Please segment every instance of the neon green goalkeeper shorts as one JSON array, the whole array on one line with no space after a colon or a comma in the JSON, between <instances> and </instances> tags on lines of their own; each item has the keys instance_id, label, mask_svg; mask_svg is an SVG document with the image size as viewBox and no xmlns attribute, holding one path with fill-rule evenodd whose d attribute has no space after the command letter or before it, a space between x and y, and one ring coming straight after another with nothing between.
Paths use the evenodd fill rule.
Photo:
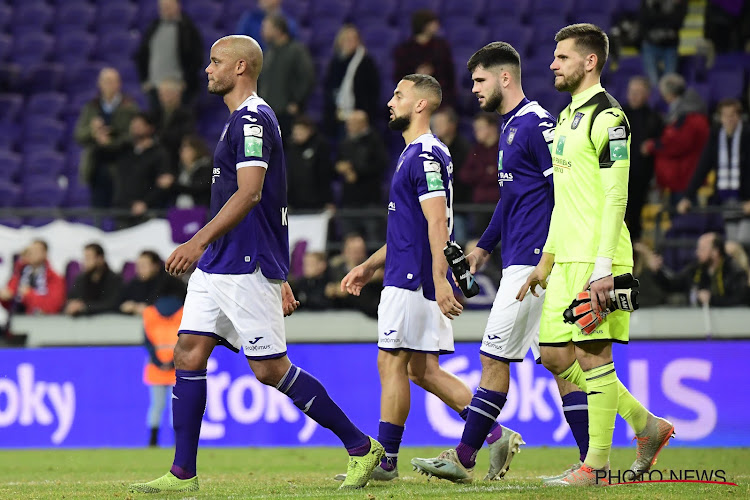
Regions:
<instances>
[{"instance_id":1,"label":"neon green goalkeeper shorts","mask_svg":"<svg viewBox=\"0 0 750 500\"><path fill-rule=\"evenodd\" d=\"M541 319L539 341L540 346L562 346L571 341L575 343L599 340L607 340L620 343L627 343L629 339L629 322L631 313L620 311L616 311L608 315L603 323L598 326L596 330L589 335L584 334L573 324L564 323L563 314L564 310L569 306L579 292L583 291L584 286L591 275L594 265L587 263L556 263L551 273L545 295ZM614 265L612 269L614 277L624 273L632 272L632 267Z\"/></svg>"}]
</instances>

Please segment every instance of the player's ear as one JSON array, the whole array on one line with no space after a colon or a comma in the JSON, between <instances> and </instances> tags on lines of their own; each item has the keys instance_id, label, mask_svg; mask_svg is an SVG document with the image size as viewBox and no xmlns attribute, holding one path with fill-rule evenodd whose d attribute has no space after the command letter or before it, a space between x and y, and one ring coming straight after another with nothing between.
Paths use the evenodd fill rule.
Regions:
<instances>
[{"instance_id":1,"label":"player's ear","mask_svg":"<svg viewBox=\"0 0 750 500\"><path fill-rule=\"evenodd\" d=\"M237 63L236 64L236 73L239 75L244 73L248 69L247 62L243 59L238 59Z\"/></svg>"},{"instance_id":2,"label":"player's ear","mask_svg":"<svg viewBox=\"0 0 750 500\"><path fill-rule=\"evenodd\" d=\"M585 64L585 69L588 71L592 71L596 69L598 61L598 58L596 54L592 53L586 57Z\"/></svg>"},{"instance_id":3,"label":"player's ear","mask_svg":"<svg viewBox=\"0 0 750 500\"><path fill-rule=\"evenodd\" d=\"M428 109L430 104L428 100L424 98L421 98L417 103L415 110L415 112L420 113Z\"/></svg>"}]
</instances>

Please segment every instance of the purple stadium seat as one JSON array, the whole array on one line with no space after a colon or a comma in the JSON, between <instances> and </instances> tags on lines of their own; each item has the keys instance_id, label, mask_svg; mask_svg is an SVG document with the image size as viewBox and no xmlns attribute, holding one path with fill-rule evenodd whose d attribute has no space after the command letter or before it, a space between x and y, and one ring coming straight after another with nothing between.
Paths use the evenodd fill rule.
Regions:
<instances>
[{"instance_id":1,"label":"purple stadium seat","mask_svg":"<svg viewBox=\"0 0 750 500\"><path fill-rule=\"evenodd\" d=\"M28 115L37 116L44 116L52 118L58 118L62 115L67 103L67 95L55 92L43 92L31 95L26 106L25 111Z\"/></svg>"},{"instance_id":2,"label":"purple stadium seat","mask_svg":"<svg viewBox=\"0 0 750 500\"><path fill-rule=\"evenodd\" d=\"M70 143L68 147L66 155L66 161L65 172L67 176L75 181L78 175L81 153L81 148L74 143Z\"/></svg>"},{"instance_id":3,"label":"purple stadium seat","mask_svg":"<svg viewBox=\"0 0 750 500\"><path fill-rule=\"evenodd\" d=\"M45 3L40 1L28 1L16 6L13 10L13 18L10 26L15 34L32 29L40 31L48 27L54 16L54 10Z\"/></svg>"},{"instance_id":4,"label":"purple stadium seat","mask_svg":"<svg viewBox=\"0 0 750 500\"><path fill-rule=\"evenodd\" d=\"M206 222L207 210L201 206L189 209L182 209L172 208L168 210L167 219L170 225L172 234L172 241L176 243L184 243L190 239Z\"/></svg>"},{"instance_id":5,"label":"purple stadium seat","mask_svg":"<svg viewBox=\"0 0 750 500\"><path fill-rule=\"evenodd\" d=\"M97 31L101 33L99 26L118 26L122 29L132 27L138 13L138 7L131 3L127 2L99 2L96 18ZM156 12L156 2L150 2L153 6L153 11Z\"/></svg>"},{"instance_id":6,"label":"purple stadium seat","mask_svg":"<svg viewBox=\"0 0 750 500\"><path fill-rule=\"evenodd\" d=\"M35 179L33 183L25 184L23 190L21 197L21 202L22 206L31 207L59 207L64 199L65 192L56 181L43 181L43 179Z\"/></svg>"},{"instance_id":7,"label":"purple stadium seat","mask_svg":"<svg viewBox=\"0 0 750 500\"><path fill-rule=\"evenodd\" d=\"M23 220L19 217L14 217L8 216L10 217L0 217L0 226L3 226L16 229L23 226Z\"/></svg>"},{"instance_id":8,"label":"purple stadium seat","mask_svg":"<svg viewBox=\"0 0 750 500\"><path fill-rule=\"evenodd\" d=\"M148 27L154 20L158 18L158 6L156 2L150 1L141 1L134 20L136 27L142 31ZM229 4L240 4L243 2L226 2Z\"/></svg>"},{"instance_id":9,"label":"purple stadium seat","mask_svg":"<svg viewBox=\"0 0 750 500\"><path fill-rule=\"evenodd\" d=\"M332 49L336 35L341 26L339 21L335 21L330 23L326 22L322 22L313 29L313 35L309 49L314 56L321 56L325 53L329 53Z\"/></svg>"},{"instance_id":10,"label":"purple stadium seat","mask_svg":"<svg viewBox=\"0 0 750 500\"><path fill-rule=\"evenodd\" d=\"M54 46L54 38L42 32L34 31L30 31L14 36L11 57L12 61L23 67L48 60Z\"/></svg>"},{"instance_id":11,"label":"purple stadium seat","mask_svg":"<svg viewBox=\"0 0 750 500\"><path fill-rule=\"evenodd\" d=\"M102 41L97 41L96 37L84 31L68 31L58 35L54 51L54 57L57 61L66 65L73 64L82 61L90 60L95 48Z\"/></svg>"},{"instance_id":12,"label":"purple stadium seat","mask_svg":"<svg viewBox=\"0 0 750 500\"><path fill-rule=\"evenodd\" d=\"M13 10L8 6L0 4L0 30L5 31L7 27L10 23L12 18L12 14Z\"/></svg>"},{"instance_id":13,"label":"purple stadium seat","mask_svg":"<svg viewBox=\"0 0 750 500\"><path fill-rule=\"evenodd\" d=\"M66 159L64 155L53 151L48 150L46 151L31 152L24 157L22 172L23 178L34 177L47 177L48 179L55 180L61 175L65 168Z\"/></svg>"},{"instance_id":14,"label":"purple stadium seat","mask_svg":"<svg viewBox=\"0 0 750 500\"><path fill-rule=\"evenodd\" d=\"M0 179L0 207L7 208L17 207L21 196L21 189L16 185L4 179Z\"/></svg>"},{"instance_id":15,"label":"purple stadium seat","mask_svg":"<svg viewBox=\"0 0 750 500\"><path fill-rule=\"evenodd\" d=\"M328 21L336 20L340 23L347 19L350 13L352 4L351 0L317 0L310 3L310 11L309 15L314 29L320 20L325 19Z\"/></svg>"},{"instance_id":16,"label":"purple stadium seat","mask_svg":"<svg viewBox=\"0 0 750 500\"><path fill-rule=\"evenodd\" d=\"M221 5L210 1L211 0L206 1L192 0L192 1L184 3L184 10L188 15L199 27L201 31L209 27L215 27L219 24L223 9Z\"/></svg>"},{"instance_id":17,"label":"purple stadium seat","mask_svg":"<svg viewBox=\"0 0 750 500\"><path fill-rule=\"evenodd\" d=\"M96 13L96 8L87 2L67 1L60 5L55 16L55 21L54 25L55 31L59 34L74 30L79 31L84 31L90 28L94 20Z\"/></svg>"},{"instance_id":18,"label":"purple stadium seat","mask_svg":"<svg viewBox=\"0 0 750 500\"><path fill-rule=\"evenodd\" d=\"M105 36L100 36L94 52L94 58L112 65L116 65L126 63L134 68L131 61L140 41L140 36L136 31L123 30L110 33Z\"/></svg>"},{"instance_id":19,"label":"purple stadium seat","mask_svg":"<svg viewBox=\"0 0 750 500\"><path fill-rule=\"evenodd\" d=\"M63 206L77 208L90 206L91 198L90 189L86 186L72 183L69 186L63 201Z\"/></svg>"},{"instance_id":20,"label":"purple stadium seat","mask_svg":"<svg viewBox=\"0 0 750 500\"><path fill-rule=\"evenodd\" d=\"M66 133L66 125L61 121L50 118L41 118L36 120L32 123L26 122L22 139L24 142L24 152L29 153L44 149L48 150L59 148Z\"/></svg>"},{"instance_id":21,"label":"purple stadium seat","mask_svg":"<svg viewBox=\"0 0 750 500\"><path fill-rule=\"evenodd\" d=\"M570 16L570 23L588 23L596 25L606 31L610 29L612 21L612 15L608 14L583 12L574 11Z\"/></svg>"},{"instance_id":22,"label":"purple stadium seat","mask_svg":"<svg viewBox=\"0 0 750 500\"><path fill-rule=\"evenodd\" d=\"M393 28L385 24L377 24L373 23L371 24L363 25L361 28L361 35L364 45L369 49L387 45L391 45L396 38L397 31Z\"/></svg>"},{"instance_id":23,"label":"purple stadium seat","mask_svg":"<svg viewBox=\"0 0 750 500\"><path fill-rule=\"evenodd\" d=\"M0 63L0 92L21 92L21 75L20 66L12 63Z\"/></svg>"},{"instance_id":24,"label":"purple stadium seat","mask_svg":"<svg viewBox=\"0 0 750 500\"><path fill-rule=\"evenodd\" d=\"M93 95L95 92L99 73L105 65L100 62L85 62L68 68L64 76L63 86L67 94L78 94L84 92L89 92Z\"/></svg>"},{"instance_id":25,"label":"purple stadium seat","mask_svg":"<svg viewBox=\"0 0 750 500\"><path fill-rule=\"evenodd\" d=\"M401 0L398 4L397 10L398 16L403 16L410 19L412 13L417 10L428 9L439 15L441 10L442 0Z\"/></svg>"},{"instance_id":26,"label":"purple stadium seat","mask_svg":"<svg viewBox=\"0 0 750 500\"><path fill-rule=\"evenodd\" d=\"M561 28L567 24L566 20L573 9L573 0L558 0L552 4L546 0L533 0L530 4L526 12L526 17L528 24L537 25L539 19L546 17L555 17Z\"/></svg>"},{"instance_id":27,"label":"purple stadium seat","mask_svg":"<svg viewBox=\"0 0 750 500\"><path fill-rule=\"evenodd\" d=\"M463 19L476 20L483 16L487 10L494 7L492 2L488 3L487 0L463 0L459 1L444 1L440 17L444 24L450 23L455 19Z\"/></svg>"},{"instance_id":28,"label":"purple stadium seat","mask_svg":"<svg viewBox=\"0 0 750 500\"><path fill-rule=\"evenodd\" d=\"M18 120L23 104L23 97L19 94L0 94L0 123L12 123Z\"/></svg>"},{"instance_id":29,"label":"purple stadium seat","mask_svg":"<svg viewBox=\"0 0 750 500\"><path fill-rule=\"evenodd\" d=\"M446 37L452 47L456 50L460 47L470 47L475 50L489 42L488 30L484 27L478 26L471 20L462 20L456 19L445 26Z\"/></svg>"},{"instance_id":30,"label":"purple stadium seat","mask_svg":"<svg viewBox=\"0 0 750 500\"><path fill-rule=\"evenodd\" d=\"M11 37L0 33L0 61L5 61L7 57L10 53L12 45L12 41Z\"/></svg>"},{"instance_id":31,"label":"purple stadium seat","mask_svg":"<svg viewBox=\"0 0 750 500\"><path fill-rule=\"evenodd\" d=\"M734 69L732 70L713 70L709 72L708 78L708 82L711 88L711 106L724 98L742 98L743 91L745 90L744 83L744 71L741 69Z\"/></svg>"},{"instance_id":32,"label":"purple stadium seat","mask_svg":"<svg viewBox=\"0 0 750 500\"><path fill-rule=\"evenodd\" d=\"M70 291L76 279L81 272L81 264L77 261L71 261L66 264L65 271L66 290Z\"/></svg>"},{"instance_id":33,"label":"purple stadium seat","mask_svg":"<svg viewBox=\"0 0 750 500\"><path fill-rule=\"evenodd\" d=\"M708 232L713 232L724 233L724 222L720 214L707 214L689 213L687 214L674 216L671 221L672 225L665 235L666 240L685 239L696 239L701 235ZM695 258L695 247L682 247L670 246L665 248L662 254L665 266L676 272L680 271Z\"/></svg>"},{"instance_id":34,"label":"purple stadium seat","mask_svg":"<svg viewBox=\"0 0 750 500\"><path fill-rule=\"evenodd\" d=\"M308 242L304 240L300 240L295 243L291 253L290 264L290 274L295 277L301 277L303 273L304 259Z\"/></svg>"},{"instance_id":35,"label":"purple stadium seat","mask_svg":"<svg viewBox=\"0 0 750 500\"><path fill-rule=\"evenodd\" d=\"M397 2L396 0L382 0L377 2L361 1L355 1L352 10L352 19L354 23L363 28L366 20L371 20L379 22L387 22L391 20L395 10Z\"/></svg>"},{"instance_id":36,"label":"purple stadium seat","mask_svg":"<svg viewBox=\"0 0 750 500\"><path fill-rule=\"evenodd\" d=\"M64 71L64 66L57 63L49 63L45 62L32 65L26 68L22 79L23 83L23 90L28 94L32 94L40 92L55 92L61 90Z\"/></svg>"},{"instance_id":37,"label":"purple stadium seat","mask_svg":"<svg viewBox=\"0 0 750 500\"><path fill-rule=\"evenodd\" d=\"M579 12L593 15L602 14L609 16L612 15L615 7L615 3L601 0L576 0L574 7L574 13Z\"/></svg>"},{"instance_id":38,"label":"purple stadium seat","mask_svg":"<svg viewBox=\"0 0 750 500\"><path fill-rule=\"evenodd\" d=\"M9 182L9 180L18 178L21 168L21 156L10 151L6 150L0 150L0 182ZM2 203L3 199L0 199L0 203ZM2 197L1 193L0 197Z\"/></svg>"},{"instance_id":39,"label":"purple stadium seat","mask_svg":"<svg viewBox=\"0 0 750 500\"><path fill-rule=\"evenodd\" d=\"M127 283L134 279L136 275L135 262L129 261L124 263L121 271L121 275L123 280L123 282Z\"/></svg>"},{"instance_id":40,"label":"purple stadium seat","mask_svg":"<svg viewBox=\"0 0 750 500\"><path fill-rule=\"evenodd\" d=\"M14 149L17 145L17 141L19 133L19 128L16 123L4 122L0 121L0 148L8 150Z\"/></svg>"}]
</instances>

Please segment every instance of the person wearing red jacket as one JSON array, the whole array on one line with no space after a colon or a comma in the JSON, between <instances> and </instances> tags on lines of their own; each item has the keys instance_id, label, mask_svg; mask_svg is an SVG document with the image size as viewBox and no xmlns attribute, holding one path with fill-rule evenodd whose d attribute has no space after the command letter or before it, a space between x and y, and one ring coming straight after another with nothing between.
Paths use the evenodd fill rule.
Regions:
<instances>
[{"instance_id":1,"label":"person wearing red jacket","mask_svg":"<svg viewBox=\"0 0 750 500\"><path fill-rule=\"evenodd\" d=\"M710 124L706 114L706 107L700 96L692 89L687 89L684 78L676 73L663 75L659 83L660 93L669 106L669 111L666 118L666 125L659 140L647 140L642 144L641 151L645 156L653 155L656 180L660 189L670 191L673 202L679 201L689 184L710 135Z\"/></svg>"},{"instance_id":2,"label":"person wearing red jacket","mask_svg":"<svg viewBox=\"0 0 750 500\"><path fill-rule=\"evenodd\" d=\"M5 309L28 314L55 314L60 312L65 302L66 296L65 282L63 278L52 270L47 259L48 246L44 240L34 240L24 252L22 256L15 265L13 274L7 286L0 293L0 299Z\"/></svg>"}]
</instances>

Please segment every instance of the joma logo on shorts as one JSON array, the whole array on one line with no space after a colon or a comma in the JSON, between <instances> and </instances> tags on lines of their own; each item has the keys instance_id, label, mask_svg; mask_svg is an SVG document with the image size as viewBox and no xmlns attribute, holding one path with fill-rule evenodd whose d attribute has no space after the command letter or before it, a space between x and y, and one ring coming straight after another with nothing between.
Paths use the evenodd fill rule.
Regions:
<instances>
[{"instance_id":1,"label":"joma logo on shorts","mask_svg":"<svg viewBox=\"0 0 750 500\"><path fill-rule=\"evenodd\" d=\"M251 341L247 341L249 342L249 344L255 345L259 340L263 338L262 336L258 337Z\"/></svg>"}]
</instances>

